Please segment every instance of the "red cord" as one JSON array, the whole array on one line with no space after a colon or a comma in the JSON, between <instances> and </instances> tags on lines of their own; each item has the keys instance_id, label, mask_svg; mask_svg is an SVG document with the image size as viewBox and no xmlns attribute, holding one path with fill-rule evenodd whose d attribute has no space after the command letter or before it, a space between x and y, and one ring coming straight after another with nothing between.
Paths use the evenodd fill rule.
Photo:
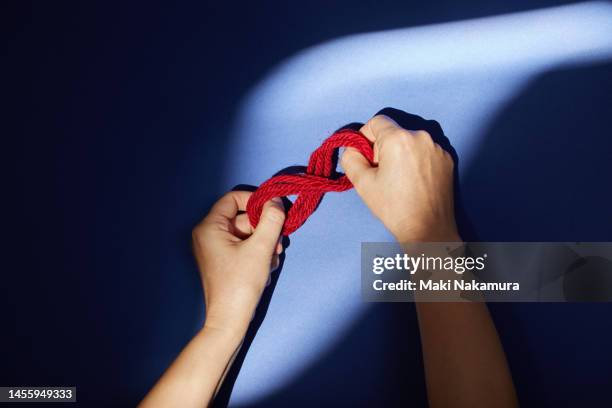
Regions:
<instances>
[{"instance_id":1,"label":"red cord","mask_svg":"<svg viewBox=\"0 0 612 408\"><path fill-rule=\"evenodd\" d=\"M336 175L332 160L334 151L341 147L351 147L357 149L369 162L373 164L373 151L369 141L359 132L346 129L335 133L325 140L321 146L311 154L306 173L296 174L283 174L275 176L261 184L257 190L251 195L246 208L250 223L254 227L258 224L264 204L272 198L293 195L298 196L287 214L282 233L284 235L289 235L299 228L314 211L325 193L333 191L340 192L351 189L353 185L344 174L339 173L340 177L331 177Z\"/></svg>"}]
</instances>

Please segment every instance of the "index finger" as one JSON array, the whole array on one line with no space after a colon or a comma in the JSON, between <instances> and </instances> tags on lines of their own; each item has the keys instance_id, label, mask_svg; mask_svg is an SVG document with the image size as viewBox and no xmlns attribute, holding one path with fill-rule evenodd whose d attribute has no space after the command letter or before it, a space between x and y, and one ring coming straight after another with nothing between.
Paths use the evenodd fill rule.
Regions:
<instances>
[{"instance_id":1,"label":"index finger","mask_svg":"<svg viewBox=\"0 0 612 408\"><path fill-rule=\"evenodd\" d=\"M402 129L394 120L385 115L376 115L369 120L360 130L361 133L372 143L373 143L379 138L386 133L393 130Z\"/></svg>"},{"instance_id":2,"label":"index finger","mask_svg":"<svg viewBox=\"0 0 612 408\"><path fill-rule=\"evenodd\" d=\"M221 216L228 219L235 218L239 211L245 211L247 203L252 192L244 191L232 191L227 193L213 205L209 213L209 216Z\"/></svg>"}]
</instances>

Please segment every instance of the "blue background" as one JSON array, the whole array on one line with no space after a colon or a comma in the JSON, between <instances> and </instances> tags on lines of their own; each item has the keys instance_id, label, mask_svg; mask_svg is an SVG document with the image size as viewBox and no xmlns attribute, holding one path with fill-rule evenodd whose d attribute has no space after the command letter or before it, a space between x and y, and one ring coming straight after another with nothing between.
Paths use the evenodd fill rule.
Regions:
<instances>
[{"instance_id":1,"label":"blue background","mask_svg":"<svg viewBox=\"0 0 612 408\"><path fill-rule=\"evenodd\" d=\"M409 3L337 1L302 4L151 4L12 3L3 15L7 92L10 109L6 116L4 176L5 226L3 237L2 298L3 329L0 383L6 385L77 385L79 400L88 405L135 405L191 336L203 314L199 280L190 252L190 231L216 198L229 188L219 171L232 165L233 127L238 105L250 88L280 62L299 50L345 35L493 15L559 4L551 1L490 1ZM612 241L610 174L612 170L612 87L610 63L554 70L538 76L494 117L477 152L462 176L462 199L466 208L464 238L494 241ZM498 304L490 306L507 352L522 403L527 406L599 406L612 404L611 304ZM377 304L367 309L330 348L294 380L249 406L324 405L424 405L425 394L414 308L411 304Z\"/></svg>"}]
</instances>

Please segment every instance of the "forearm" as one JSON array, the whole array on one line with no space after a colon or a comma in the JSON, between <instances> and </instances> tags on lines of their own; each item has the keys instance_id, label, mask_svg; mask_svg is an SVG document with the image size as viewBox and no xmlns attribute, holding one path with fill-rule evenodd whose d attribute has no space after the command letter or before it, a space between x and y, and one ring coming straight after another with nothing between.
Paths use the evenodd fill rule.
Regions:
<instances>
[{"instance_id":1,"label":"forearm","mask_svg":"<svg viewBox=\"0 0 612 408\"><path fill-rule=\"evenodd\" d=\"M417 303L417 310L420 329L428 395L430 407L516 407L518 404L510 372L501 343L485 303L474 302L456 303L428 302L430 303Z\"/></svg>"},{"instance_id":2,"label":"forearm","mask_svg":"<svg viewBox=\"0 0 612 408\"><path fill-rule=\"evenodd\" d=\"M207 327L205 326L188 344L141 403L140 407L204 407L210 404L227 370L242 342L246 330L225 330Z\"/></svg>"},{"instance_id":3,"label":"forearm","mask_svg":"<svg viewBox=\"0 0 612 408\"><path fill-rule=\"evenodd\" d=\"M432 408L443 407L517 407L518 403L512 379L503 348L493 321L485 302L471 301L461 298L461 292L452 290L442 293L415 293L429 403ZM415 238L402 237L404 250L409 253L416 252L441 257L448 256L451 248L453 253L463 250L462 240L456 232L432 231L428 234ZM453 271L434 271L429 279L448 280L457 279L458 275ZM444 245L432 245L427 243L444 242Z\"/></svg>"}]
</instances>

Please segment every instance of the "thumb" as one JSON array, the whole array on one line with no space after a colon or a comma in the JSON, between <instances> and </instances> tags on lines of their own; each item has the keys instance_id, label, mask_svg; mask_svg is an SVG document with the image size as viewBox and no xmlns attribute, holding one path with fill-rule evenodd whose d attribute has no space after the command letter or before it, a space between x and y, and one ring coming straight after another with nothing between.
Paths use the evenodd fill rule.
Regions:
<instances>
[{"instance_id":1,"label":"thumb","mask_svg":"<svg viewBox=\"0 0 612 408\"><path fill-rule=\"evenodd\" d=\"M356 188L374 174L375 170L364 156L360 152L353 148L347 147L343 153L341 159L341 165L349 179Z\"/></svg>"},{"instance_id":2,"label":"thumb","mask_svg":"<svg viewBox=\"0 0 612 408\"><path fill-rule=\"evenodd\" d=\"M258 224L249 241L252 241L261 250L271 254L275 251L283 226L285 219L285 211L282 202L280 198L274 198L265 204Z\"/></svg>"}]
</instances>

